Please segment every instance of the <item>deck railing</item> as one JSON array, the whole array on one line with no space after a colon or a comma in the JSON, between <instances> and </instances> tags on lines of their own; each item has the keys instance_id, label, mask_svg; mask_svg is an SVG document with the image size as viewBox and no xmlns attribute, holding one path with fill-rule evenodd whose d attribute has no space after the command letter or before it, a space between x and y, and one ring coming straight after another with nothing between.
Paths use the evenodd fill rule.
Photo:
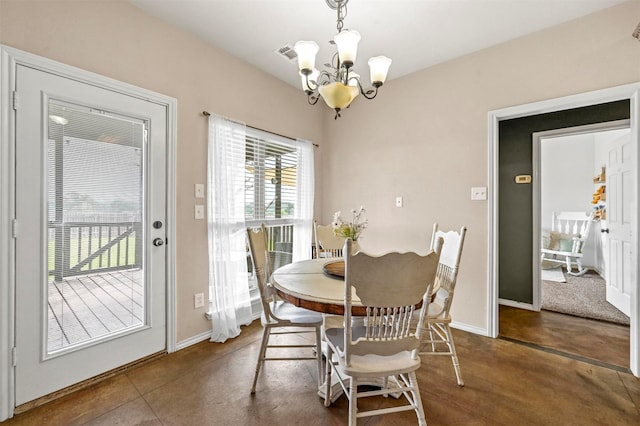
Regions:
<instances>
[{"instance_id":1,"label":"deck railing","mask_svg":"<svg viewBox=\"0 0 640 426\"><path fill-rule=\"evenodd\" d=\"M142 222L80 222L48 223L49 257L49 275L58 280L68 277L86 274L136 268L140 268L142 264ZM293 240L293 224L275 224L267 226L267 243L274 269L292 262ZM250 257L248 257L249 273L253 272Z\"/></svg>"},{"instance_id":2,"label":"deck railing","mask_svg":"<svg viewBox=\"0 0 640 426\"><path fill-rule=\"evenodd\" d=\"M61 223L49 222L48 226L49 254L49 276L53 276L57 281L66 277L84 274L136 268L140 268L142 264L142 222L67 222Z\"/></svg>"},{"instance_id":3,"label":"deck railing","mask_svg":"<svg viewBox=\"0 0 640 426\"><path fill-rule=\"evenodd\" d=\"M266 223L267 239L267 249L271 257L271 265L274 270L282 266L292 262L293 244L293 224L270 224ZM249 250L247 246L247 261L248 271L250 275L250 287L255 286L251 259Z\"/></svg>"}]
</instances>

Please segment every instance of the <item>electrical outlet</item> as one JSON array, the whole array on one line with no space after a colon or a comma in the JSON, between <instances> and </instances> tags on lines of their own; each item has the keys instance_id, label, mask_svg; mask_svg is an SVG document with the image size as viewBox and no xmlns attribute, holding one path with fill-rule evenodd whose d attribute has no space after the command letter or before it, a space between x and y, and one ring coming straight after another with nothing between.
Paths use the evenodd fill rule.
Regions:
<instances>
[{"instance_id":1,"label":"electrical outlet","mask_svg":"<svg viewBox=\"0 0 640 426\"><path fill-rule=\"evenodd\" d=\"M471 200L487 200L487 188L485 187L472 187L471 190Z\"/></svg>"},{"instance_id":2,"label":"electrical outlet","mask_svg":"<svg viewBox=\"0 0 640 426\"><path fill-rule=\"evenodd\" d=\"M200 308L204 307L204 293L198 293L194 295L194 309Z\"/></svg>"},{"instance_id":3,"label":"electrical outlet","mask_svg":"<svg viewBox=\"0 0 640 426\"><path fill-rule=\"evenodd\" d=\"M195 205L194 214L195 219L204 219L204 206L202 205Z\"/></svg>"}]
</instances>

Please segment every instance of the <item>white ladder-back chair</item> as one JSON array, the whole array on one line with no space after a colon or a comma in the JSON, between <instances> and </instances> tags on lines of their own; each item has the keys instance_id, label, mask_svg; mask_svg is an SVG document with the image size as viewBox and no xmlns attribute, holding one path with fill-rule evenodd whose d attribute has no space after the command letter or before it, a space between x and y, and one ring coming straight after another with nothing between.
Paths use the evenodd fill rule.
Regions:
<instances>
[{"instance_id":1,"label":"white ladder-back chair","mask_svg":"<svg viewBox=\"0 0 640 426\"><path fill-rule=\"evenodd\" d=\"M262 303L263 310L262 314L263 336L251 391L254 395L259 374L265 361L300 360L315 359L317 364L318 387L322 384L323 366L321 348L321 337L322 317L320 313L296 307L289 303L278 299L274 289L269 282L271 273L270 256L267 243L266 228L264 224L259 229L253 230L248 227L247 232L250 250ZM315 332L315 344L269 344L269 340L272 335L297 334ZM291 357L282 356L282 352L291 348L313 348L315 355L306 357L295 356ZM267 357L267 348L280 351L279 356Z\"/></svg>"},{"instance_id":2,"label":"white ladder-back chair","mask_svg":"<svg viewBox=\"0 0 640 426\"><path fill-rule=\"evenodd\" d=\"M589 234L594 215L593 213L579 212L552 212L552 225L551 232L548 243L541 251L541 262L547 261L547 262L563 264L565 265L569 274L577 276L584 274L588 269L583 267L582 263L583 251L584 246ZM577 266L577 272L573 272L573 265Z\"/></svg>"},{"instance_id":3,"label":"white ladder-back chair","mask_svg":"<svg viewBox=\"0 0 640 426\"><path fill-rule=\"evenodd\" d=\"M347 238L343 250L345 257L345 311L343 323L336 327L334 321L332 328L327 324L323 329L327 350L325 406L329 406L332 400L331 389L332 377L337 379L349 401L349 425L355 425L358 418L410 410L415 410L420 425L426 425L416 374L421 362L418 352L421 328L414 332L411 322L417 308L423 318L429 304L431 291L437 268L439 253L435 250L424 256L413 253L390 253L380 256L371 256L363 252L351 254L352 241ZM404 396L406 404L366 411L358 410L358 399L367 397L384 396L397 393ZM367 309L366 317L360 321L352 321L351 309L353 295L357 296ZM363 391L357 388L360 383L379 377L383 383L383 389ZM422 301L421 309L416 307Z\"/></svg>"},{"instance_id":4,"label":"white ladder-back chair","mask_svg":"<svg viewBox=\"0 0 640 426\"><path fill-rule=\"evenodd\" d=\"M314 219L314 234L315 254L315 258L337 258L342 257L342 250L345 242L344 238L335 235L332 225L320 225Z\"/></svg>"},{"instance_id":5,"label":"white ladder-back chair","mask_svg":"<svg viewBox=\"0 0 640 426\"><path fill-rule=\"evenodd\" d=\"M451 357L458 385L465 386L461 376L459 362L450 326L452 320L450 312L457 280L462 251L466 234L466 227L461 227L460 232L452 231L445 232L438 229L437 222L433 227L431 245L434 249L439 239L443 241L434 287L434 296L427 313L424 323L425 330L421 344L420 355L442 355Z\"/></svg>"}]
</instances>

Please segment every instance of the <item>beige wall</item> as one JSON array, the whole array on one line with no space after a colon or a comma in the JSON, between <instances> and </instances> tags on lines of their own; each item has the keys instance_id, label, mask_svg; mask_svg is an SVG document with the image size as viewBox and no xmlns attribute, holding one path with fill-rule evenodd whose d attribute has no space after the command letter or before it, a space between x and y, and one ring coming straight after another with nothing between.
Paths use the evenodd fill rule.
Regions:
<instances>
[{"instance_id":1,"label":"beige wall","mask_svg":"<svg viewBox=\"0 0 640 426\"><path fill-rule=\"evenodd\" d=\"M224 115L257 127L293 137L304 138L322 145L322 121L320 108L306 107L306 96L298 90L232 57L226 53L122 1L0 1L0 43L177 98L178 104L177 179L177 247L177 340L181 341L209 330L211 324L203 318L204 309L193 310L193 294L200 292L208 293L206 221L193 219L194 183L206 183L207 121L200 113L205 110ZM320 197L321 182L317 190Z\"/></svg>"},{"instance_id":2,"label":"beige wall","mask_svg":"<svg viewBox=\"0 0 640 426\"><path fill-rule=\"evenodd\" d=\"M322 201L323 220L330 220L332 212L363 205L368 209L369 228L363 233L362 249L381 252L393 248L420 250L428 245L433 221L445 228L468 227L453 312L454 319L473 327L486 328L488 281L488 202L470 200L470 187L489 185L487 112L496 109L640 81L640 42L630 36L640 19L640 1L633 1L590 16L491 48L388 82L374 101L357 100L338 122L325 118L326 159L323 165L324 197ZM404 196L404 208L393 207L396 195Z\"/></svg>"},{"instance_id":3,"label":"beige wall","mask_svg":"<svg viewBox=\"0 0 640 426\"><path fill-rule=\"evenodd\" d=\"M194 311L192 297L195 292L206 292L207 277L206 223L193 221L193 184L206 180L206 120L199 114L204 108L271 131L309 139L322 145L316 152L318 217L328 223L334 211L366 206L370 225L360 242L365 249L381 252L391 249L425 250L433 221L445 228L469 227L454 310L455 320L480 329L486 328L487 283L488 203L469 200L471 186L488 186L487 114L489 110L640 81L640 43L630 36L640 17L640 1L635 1L386 83L375 101L359 99L334 122L332 111L322 106L310 108L299 91L240 62L225 53L122 2L19 2L0 0L0 42L24 50L178 98L177 253L178 341L206 331L210 325L202 319L202 310ZM404 196L404 208L393 207L396 195Z\"/></svg>"}]
</instances>

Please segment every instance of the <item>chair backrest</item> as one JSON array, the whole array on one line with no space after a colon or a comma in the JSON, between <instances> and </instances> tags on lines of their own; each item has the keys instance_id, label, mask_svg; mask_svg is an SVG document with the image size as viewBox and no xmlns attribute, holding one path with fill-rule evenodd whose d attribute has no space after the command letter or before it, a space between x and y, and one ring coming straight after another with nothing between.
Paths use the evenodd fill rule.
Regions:
<instances>
[{"instance_id":1,"label":"chair backrest","mask_svg":"<svg viewBox=\"0 0 640 426\"><path fill-rule=\"evenodd\" d=\"M436 278L434 286L436 293L434 300L442 309L437 316L444 316L448 315L451 307L459 270L460 260L466 234L466 227L461 227L459 232L453 231L444 232L438 229L438 224L434 223L431 242L431 248L435 249L439 239L442 239L442 245Z\"/></svg>"},{"instance_id":2,"label":"chair backrest","mask_svg":"<svg viewBox=\"0 0 640 426\"><path fill-rule=\"evenodd\" d=\"M552 212L552 224L551 231L557 233L575 237L581 242L585 242L588 237L594 213L580 212ZM579 251L582 247L578 247L575 251Z\"/></svg>"},{"instance_id":3,"label":"chair backrest","mask_svg":"<svg viewBox=\"0 0 640 426\"><path fill-rule=\"evenodd\" d=\"M263 223L260 228L253 229L247 227L248 242L257 282L264 314L267 319L272 318L271 310L269 302L273 301L275 293L269 282L271 271L270 255L268 250L266 226Z\"/></svg>"},{"instance_id":4,"label":"chair backrest","mask_svg":"<svg viewBox=\"0 0 640 426\"><path fill-rule=\"evenodd\" d=\"M344 238L335 235L332 225L321 225L314 221L314 240L316 252L316 258L329 258L342 257L342 250L345 242Z\"/></svg>"},{"instance_id":5,"label":"chair backrest","mask_svg":"<svg viewBox=\"0 0 640 426\"><path fill-rule=\"evenodd\" d=\"M417 349L419 345L422 327L418 327L417 333L411 326L411 321L417 305L422 301L420 309L420 323L422 323L430 300L431 289L435 278L440 253L434 250L423 256L412 252L402 253L394 252L379 256L371 256L361 251L351 255L352 240L347 239L343 249L345 256L345 328L344 355L349 366L351 356L371 354L384 355L392 355L402 351L412 351L412 356L417 358ZM367 315L363 325L354 325L351 317L352 295L357 295L363 305L367 307Z\"/></svg>"}]
</instances>

